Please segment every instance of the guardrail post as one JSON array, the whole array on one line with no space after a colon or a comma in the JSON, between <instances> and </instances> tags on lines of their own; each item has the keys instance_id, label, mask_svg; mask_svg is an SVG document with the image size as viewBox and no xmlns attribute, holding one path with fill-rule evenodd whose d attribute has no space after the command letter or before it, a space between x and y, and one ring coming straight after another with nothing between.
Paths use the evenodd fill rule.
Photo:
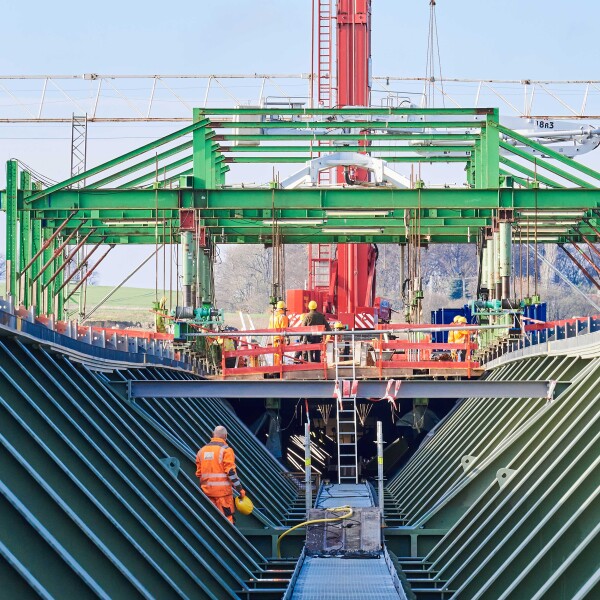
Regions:
<instances>
[{"instance_id":1,"label":"guardrail post","mask_svg":"<svg viewBox=\"0 0 600 600\"><path fill-rule=\"evenodd\" d=\"M312 493L311 470L311 459L310 436L310 425L307 421L305 424L304 442L305 448L305 497L307 517L308 517L308 512L312 507Z\"/></svg>"}]
</instances>

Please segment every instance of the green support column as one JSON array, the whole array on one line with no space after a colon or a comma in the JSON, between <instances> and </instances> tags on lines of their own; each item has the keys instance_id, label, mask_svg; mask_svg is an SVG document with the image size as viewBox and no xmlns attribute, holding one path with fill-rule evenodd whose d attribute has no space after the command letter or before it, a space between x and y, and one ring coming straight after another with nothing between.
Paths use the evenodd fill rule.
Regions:
<instances>
[{"instance_id":1,"label":"green support column","mask_svg":"<svg viewBox=\"0 0 600 600\"><path fill-rule=\"evenodd\" d=\"M510 298L510 282L512 275L512 228L511 223L502 221L499 225L500 253L500 275L501 281L502 299L506 299Z\"/></svg>"},{"instance_id":2,"label":"green support column","mask_svg":"<svg viewBox=\"0 0 600 600\"><path fill-rule=\"evenodd\" d=\"M212 275L212 262L210 256L208 255L200 249L199 250L198 257L199 267L198 271L200 279L201 304L213 304Z\"/></svg>"},{"instance_id":3,"label":"green support column","mask_svg":"<svg viewBox=\"0 0 600 600\"><path fill-rule=\"evenodd\" d=\"M18 260L18 219L17 208L18 186L18 163L14 160L8 160L6 166L6 191L4 195L5 200L6 218L6 293L11 295L14 299L16 305L18 302L17 278Z\"/></svg>"},{"instance_id":4,"label":"green support column","mask_svg":"<svg viewBox=\"0 0 600 600\"><path fill-rule=\"evenodd\" d=\"M211 166L212 144L209 137L209 130L205 126L194 131L192 135L193 143L193 164L194 188L199 189L205 189L214 187L209 184L211 177ZM194 123L204 120L199 109L194 109L193 114Z\"/></svg>"},{"instance_id":5,"label":"green support column","mask_svg":"<svg viewBox=\"0 0 600 600\"><path fill-rule=\"evenodd\" d=\"M31 219L31 231L32 243L31 248L32 256L35 256L42 247L42 234L41 219ZM31 301L35 306L37 315L41 314L42 299L40 282L38 280L33 286L31 292ZM33 264L30 268L31 271L28 275L31 282L39 272L42 265L40 256ZM38 189L38 185L34 183L34 189Z\"/></svg>"},{"instance_id":6,"label":"green support column","mask_svg":"<svg viewBox=\"0 0 600 600\"><path fill-rule=\"evenodd\" d=\"M195 307L194 290L194 263L195 249L193 237L193 232L184 230L181 234L182 275L183 297L183 305L186 307Z\"/></svg>"},{"instance_id":7,"label":"green support column","mask_svg":"<svg viewBox=\"0 0 600 600\"><path fill-rule=\"evenodd\" d=\"M497 108L492 114L486 116L486 127L481 129L481 141L476 146L475 152L476 156L475 174L476 178L476 187L481 188L498 188L500 178L499 159L500 157L499 152L500 140L498 126L499 117Z\"/></svg>"},{"instance_id":8,"label":"green support column","mask_svg":"<svg viewBox=\"0 0 600 600\"><path fill-rule=\"evenodd\" d=\"M42 308L40 312L44 314L49 315L53 313L53 296L54 282L49 284L49 282L54 273L54 263L51 263L42 274L41 278L42 298ZM42 255L42 261L43 265L47 264L50 260L56 248L56 237L44 251ZM51 229L45 227L43 236L44 240L49 239L53 233Z\"/></svg>"},{"instance_id":9,"label":"green support column","mask_svg":"<svg viewBox=\"0 0 600 600\"><path fill-rule=\"evenodd\" d=\"M21 210L19 213L19 220L20 230L19 234L20 240L20 264L19 268L20 280L20 301L25 307L29 308L31 304L31 298L30 279L31 269L23 274L25 267L32 258L31 212L28 210ZM27 198L32 192L32 184L30 172L22 171L20 175L20 184L23 191L23 198Z\"/></svg>"},{"instance_id":10,"label":"green support column","mask_svg":"<svg viewBox=\"0 0 600 600\"><path fill-rule=\"evenodd\" d=\"M64 269L62 268L64 263L64 251L62 251L54 262L54 271L55 273L60 269L59 273L53 283L53 290L59 290L64 280ZM64 320L64 296L65 298L64 290L55 292L54 298L54 313L56 316L57 320Z\"/></svg>"}]
</instances>

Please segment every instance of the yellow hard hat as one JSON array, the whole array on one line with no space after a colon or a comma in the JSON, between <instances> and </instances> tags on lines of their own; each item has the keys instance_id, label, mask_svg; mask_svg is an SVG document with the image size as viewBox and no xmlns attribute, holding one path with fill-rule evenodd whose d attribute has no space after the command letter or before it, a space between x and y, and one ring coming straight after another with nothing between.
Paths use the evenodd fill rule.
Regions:
<instances>
[{"instance_id":1,"label":"yellow hard hat","mask_svg":"<svg viewBox=\"0 0 600 600\"><path fill-rule=\"evenodd\" d=\"M335 330L336 329L344 329L344 325L342 322L338 321L336 322L335 322L333 326Z\"/></svg>"},{"instance_id":2,"label":"yellow hard hat","mask_svg":"<svg viewBox=\"0 0 600 600\"><path fill-rule=\"evenodd\" d=\"M317 302L313 300L311 300L308 304L309 311L310 310L316 310L317 308Z\"/></svg>"},{"instance_id":3,"label":"yellow hard hat","mask_svg":"<svg viewBox=\"0 0 600 600\"><path fill-rule=\"evenodd\" d=\"M457 315L454 320L454 322L459 323L467 323L467 319L463 316L459 315Z\"/></svg>"},{"instance_id":4,"label":"yellow hard hat","mask_svg":"<svg viewBox=\"0 0 600 600\"><path fill-rule=\"evenodd\" d=\"M253 503L247 495L245 495L244 498L236 497L235 500L235 504L236 508L240 513L244 515L248 515L252 513L254 508Z\"/></svg>"},{"instance_id":5,"label":"yellow hard hat","mask_svg":"<svg viewBox=\"0 0 600 600\"><path fill-rule=\"evenodd\" d=\"M285 309L286 307L285 301L281 300L277 302L276 308L279 309Z\"/></svg>"}]
</instances>

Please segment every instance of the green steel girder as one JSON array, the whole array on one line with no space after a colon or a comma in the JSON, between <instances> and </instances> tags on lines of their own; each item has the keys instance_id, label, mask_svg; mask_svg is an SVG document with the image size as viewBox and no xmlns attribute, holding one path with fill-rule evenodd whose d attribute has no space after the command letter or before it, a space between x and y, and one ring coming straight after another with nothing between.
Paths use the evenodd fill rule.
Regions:
<instances>
[{"instance_id":1,"label":"green steel girder","mask_svg":"<svg viewBox=\"0 0 600 600\"><path fill-rule=\"evenodd\" d=\"M493 114L496 109L490 108L421 108L389 107L357 107L335 108L280 108L274 109L268 108L248 107L226 108L212 108L198 109L201 115L270 115L275 114L289 116L320 115L401 115L406 116L410 115L425 116L459 116L463 115L482 116Z\"/></svg>"},{"instance_id":2,"label":"green steel girder","mask_svg":"<svg viewBox=\"0 0 600 600\"><path fill-rule=\"evenodd\" d=\"M185 208L230 210L251 208L286 210L353 210L434 209L469 210L482 209L495 210L499 209L552 210L590 210L600 208L600 189L525 189L503 188L476 189L462 188L424 189L358 188L341 188L329 189L319 188L286 190L280 189L246 188L242 189L165 189L157 190L145 189L123 190L107 189L97 190L59 190L44 198L32 196L25 201L20 192L18 196L18 207L22 210L29 209L38 211L53 210L112 210L135 211L150 207L162 210Z\"/></svg>"},{"instance_id":3,"label":"green steel girder","mask_svg":"<svg viewBox=\"0 0 600 600\"><path fill-rule=\"evenodd\" d=\"M141 147L126 153L79 174L44 190L32 195L30 199L32 201L46 196L56 191L61 190L97 174L110 169L118 165L128 161L156 148L169 143L184 136L206 127L208 123L204 120L200 120L184 128L153 141Z\"/></svg>"},{"instance_id":4,"label":"green steel girder","mask_svg":"<svg viewBox=\"0 0 600 600\"><path fill-rule=\"evenodd\" d=\"M462 189L458 188L402 190L385 188L305 189L292 190L270 189L221 189L215 190L161 189L61 190L28 204L21 191L18 195L18 207L23 213L32 208L34 220L43 219L49 229L57 227L73 210L79 211L69 224L69 230L88 218L83 229L97 228L96 238L107 235L114 240L122 239L124 243L153 243L157 209L159 222L166 221L164 240L169 240L171 227L176 232L179 225L179 208L197 209L203 226L207 227L225 243L260 243L272 236L272 219L278 220L284 240L288 243L303 243L313 241L345 241L350 240L403 242L405 238L405 211L410 210L414 220L419 209L421 233L432 243L445 241L472 242L478 228L492 226L499 210L513 209L515 221L525 227L526 221L519 211L539 209L549 211L581 210L581 217L592 217L591 226L599 225L592 212L600 207L600 189ZM579 240L572 227L565 225L561 233L553 232L552 239L567 242L570 235ZM364 210L366 215L329 216L327 211ZM581 233L597 239L593 229L580 220ZM368 210L386 210L390 213L385 217L368 216ZM538 236L545 235L541 221L538 225ZM118 225L106 225L110 220L123 222ZM536 221L528 220L532 232ZM141 227L139 220L147 221L147 225ZM302 219L310 222L303 226ZM373 230L361 232L360 228Z\"/></svg>"},{"instance_id":5,"label":"green steel girder","mask_svg":"<svg viewBox=\"0 0 600 600\"><path fill-rule=\"evenodd\" d=\"M110 176L97 181L92 184L85 186L86 189L96 189L144 168L156 165L158 161L169 157L191 148L192 146L192 141L190 140L163 152L158 154L139 163ZM125 186L133 186L133 182L128 182Z\"/></svg>"},{"instance_id":6,"label":"green steel girder","mask_svg":"<svg viewBox=\"0 0 600 600\"><path fill-rule=\"evenodd\" d=\"M290 134L270 134L266 136L262 134L239 134L235 133L217 134L212 138L215 142L228 141L266 141L270 142L277 141L289 141L324 142L339 141L343 142L360 141L375 141L379 142L400 141L443 141L451 144L455 142L475 142L481 137L477 134L435 133L409 133L361 134L332 132L328 134L296 133Z\"/></svg>"},{"instance_id":7,"label":"green steel girder","mask_svg":"<svg viewBox=\"0 0 600 600\"><path fill-rule=\"evenodd\" d=\"M235 145L226 146L220 145L219 150L223 153L270 153L274 154L281 153L302 153L322 151L322 147L316 147L307 145L287 146L262 145L260 146L243 146ZM447 145L433 146L410 146L384 145L373 145L369 146L369 153L376 156L378 152L400 152L404 153L408 152L413 153L421 151L424 152L459 152L464 155L470 152L472 146ZM364 153L366 146L352 145L343 145L332 148L336 153ZM388 160L394 157L385 157Z\"/></svg>"},{"instance_id":8,"label":"green steel girder","mask_svg":"<svg viewBox=\"0 0 600 600\"><path fill-rule=\"evenodd\" d=\"M218 121L210 120L210 126L215 129L225 128L248 129L288 129L292 127L311 129L361 129L370 130L386 128L403 129L419 129L424 128L447 129L462 129L485 128L486 121L413 121L401 122L395 121L391 122L363 121L294 121L288 120L235 122L231 121Z\"/></svg>"},{"instance_id":9,"label":"green steel girder","mask_svg":"<svg viewBox=\"0 0 600 600\"><path fill-rule=\"evenodd\" d=\"M275 164L287 164L294 163L303 164L315 157L309 153L304 155L290 156L231 156L225 157L225 162L230 163L252 163ZM453 163L466 162L470 159L466 156L386 156L385 161L391 163Z\"/></svg>"}]
</instances>

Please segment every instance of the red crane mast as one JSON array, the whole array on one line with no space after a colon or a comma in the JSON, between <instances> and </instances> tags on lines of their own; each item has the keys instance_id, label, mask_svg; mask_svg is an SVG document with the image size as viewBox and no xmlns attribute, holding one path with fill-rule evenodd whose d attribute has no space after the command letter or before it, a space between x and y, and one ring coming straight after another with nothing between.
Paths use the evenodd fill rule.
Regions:
<instances>
[{"instance_id":1,"label":"red crane mast","mask_svg":"<svg viewBox=\"0 0 600 600\"><path fill-rule=\"evenodd\" d=\"M326 107L339 106L369 106L371 90L370 76L371 70L371 0L313 0L313 73L315 77L315 97L318 106ZM309 295L315 298L325 311L352 328L370 328L374 323L375 283L375 265L378 251L374 245L364 244L338 244L335 259L333 245L316 244L309 246ZM363 169L348 167L339 167L335 172L335 179L338 184L359 185L369 182L369 172ZM328 175L324 174L320 179L320 183L329 183ZM333 25L335 19L335 41Z\"/></svg>"}]
</instances>

